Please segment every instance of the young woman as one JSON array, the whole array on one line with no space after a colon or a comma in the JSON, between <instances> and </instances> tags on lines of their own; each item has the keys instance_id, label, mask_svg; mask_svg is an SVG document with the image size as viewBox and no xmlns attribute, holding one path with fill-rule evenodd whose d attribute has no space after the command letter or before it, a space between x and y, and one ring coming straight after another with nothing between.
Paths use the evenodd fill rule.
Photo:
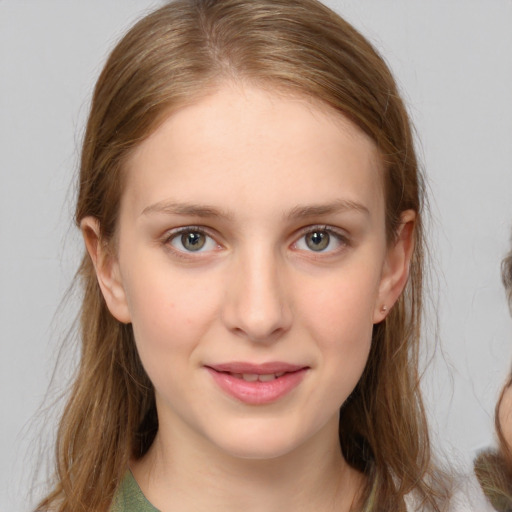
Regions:
<instances>
[{"instance_id":1,"label":"young woman","mask_svg":"<svg viewBox=\"0 0 512 512\"><path fill-rule=\"evenodd\" d=\"M474 470L486 495L496 510L502 512L512 512L512 374L504 387L496 407L495 422L498 441L498 449L487 451L479 455L475 461ZM506 291L509 304L512 312L512 251L502 262L502 278Z\"/></svg>"},{"instance_id":2,"label":"young woman","mask_svg":"<svg viewBox=\"0 0 512 512\"><path fill-rule=\"evenodd\" d=\"M97 83L83 145L76 217L87 248L79 274L83 288L81 362L58 433L54 487L37 509L57 511L294 510L378 511L447 510L447 480L433 462L419 384L418 357L421 313L424 242L422 231L423 186L414 151L409 119L389 70L372 46L344 20L315 0L177 0L139 21L114 49Z\"/></svg>"}]
</instances>

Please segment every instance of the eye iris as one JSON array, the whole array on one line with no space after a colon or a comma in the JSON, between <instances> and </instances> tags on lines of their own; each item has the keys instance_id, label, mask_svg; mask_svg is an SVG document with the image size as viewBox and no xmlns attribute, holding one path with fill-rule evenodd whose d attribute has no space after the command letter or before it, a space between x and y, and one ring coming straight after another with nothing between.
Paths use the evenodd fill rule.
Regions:
<instances>
[{"instance_id":1,"label":"eye iris","mask_svg":"<svg viewBox=\"0 0 512 512\"><path fill-rule=\"evenodd\" d=\"M315 231L306 235L306 243L309 248L314 251L321 251L327 248L329 244L330 238L329 234L325 231Z\"/></svg>"},{"instance_id":2,"label":"eye iris","mask_svg":"<svg viewBox=\"0 0 512 512\"><path fill-rule=\"evenodd\" d=\"M187 250L192 251L198 251L204 246L206 241L205 237L202 233L196 232L189 232L181 235L181 241L183 245Z\"/></svg>"}]
</instances>

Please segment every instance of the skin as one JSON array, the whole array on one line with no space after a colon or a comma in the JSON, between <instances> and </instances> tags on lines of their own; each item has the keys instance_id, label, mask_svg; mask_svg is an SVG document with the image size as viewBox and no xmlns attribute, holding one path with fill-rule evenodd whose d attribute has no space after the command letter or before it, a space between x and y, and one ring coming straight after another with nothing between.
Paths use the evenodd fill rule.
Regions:
<instances>
[{"instance_id":1,"label":"skin","mask_svg":"<svg viewBox=\"0 0 512 512\"><path fill-rule=\"evenodd\" d=\"M500 426L505 440L510 448L512 449L512 387L509 385L504 392L502 400L500 404L499 413L499 418Z\"/></svg>"},{"instance_id":2,"label":"skin","mask_svg":"<svg viewBox=\"0 0 512 512\"><path fill-rule=\"evenodd\" d=\"M338 439L339 410L361 376L368 357L373 325L383 320L405 285L412 248L414 213L406 210L396 242L391 247L386 244L382 168L375 144L346 118L309 99L226 82L207 96L171 115L132 155L126 167L126 186L121 204L115 256L99 243L96 219L85 218L81 226L109 309L120 322L132 322L140 358L155 388L160 430L145 458L133 462L132 470L146 497L162 512L181 510L207 511L349 510L365 479L343 461ZM215 383L205 366L235 361L259 364L277 360L308 368L298 386L277 401L259 405L247 404L228 395ZM193 233L200 227L206 234L204 249L188 253L176 229L188 226ZM325 250L313 251L307 243L313 231L331 238Z\"/></svg>"}]
</instances>

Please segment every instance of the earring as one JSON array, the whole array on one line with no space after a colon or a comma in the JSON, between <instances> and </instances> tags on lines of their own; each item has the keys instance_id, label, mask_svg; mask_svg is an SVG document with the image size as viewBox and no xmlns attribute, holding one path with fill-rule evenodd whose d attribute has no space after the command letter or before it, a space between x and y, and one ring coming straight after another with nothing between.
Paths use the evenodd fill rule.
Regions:
<instances>
[{"instance_id":1,"label":"earring","mask_svg":"<svg viewBox=\"0 0 512 512\"><path fill-rule=\"evenodd\" d=\"M388 310L387 306L385 305L384 304L381 308L381 311L384 313L386 313Z\"/></svg>"}]
</instances>

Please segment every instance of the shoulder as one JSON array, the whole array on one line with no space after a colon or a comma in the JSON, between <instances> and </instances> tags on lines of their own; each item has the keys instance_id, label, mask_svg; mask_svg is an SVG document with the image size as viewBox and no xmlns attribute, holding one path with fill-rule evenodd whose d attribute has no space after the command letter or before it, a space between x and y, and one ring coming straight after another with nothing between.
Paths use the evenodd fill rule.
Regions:
<instances>
[{"instance_id":1,"label":"shoulder","mask_svg":"<svg viewBox=\"0 0 512 512\"><path fill-rule=\"evenodd\" d=\"M115 496L110 509L109 512L159 512L146 498L142 492L131 472L128 469Z\"/></svg>"}]
</instances>

